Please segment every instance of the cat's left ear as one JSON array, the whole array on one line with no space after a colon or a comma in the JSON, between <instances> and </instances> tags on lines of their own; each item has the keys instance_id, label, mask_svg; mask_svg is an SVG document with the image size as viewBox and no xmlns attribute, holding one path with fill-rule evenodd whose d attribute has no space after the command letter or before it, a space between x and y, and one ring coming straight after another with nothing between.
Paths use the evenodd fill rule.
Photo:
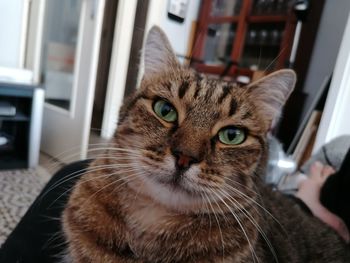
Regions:
<instances>
[{"instance_id":1,"label":"cat's left ear","mask_svg":"<svg viewBox=\"0 0 350 263\"><path fill-rule=\"evenodd\" d=\"M294 71L287 69L283 69L275 72L265 77L258 80L252 84L248 85L249 93L251 97L253 102L262 115L265 119L269 128L273 127L277 121L280 115L283 106L287 100L289 96L293 90L296 82L296 75Z\"/></svg>"},{"instance_id":2,"label":"cat's left ear","mask_svg":"<svg viewBox=\"0 0 350 263\"><path fill-rule=\"evenodd\" d=\"M180 63L179 63L173 50L167 37L163 31L157 26L153 26L148 33L145 45L144 55L145 77L149 76L163 72L166 70L172 69L180 67Z\"/></svg>"}]
</instances>

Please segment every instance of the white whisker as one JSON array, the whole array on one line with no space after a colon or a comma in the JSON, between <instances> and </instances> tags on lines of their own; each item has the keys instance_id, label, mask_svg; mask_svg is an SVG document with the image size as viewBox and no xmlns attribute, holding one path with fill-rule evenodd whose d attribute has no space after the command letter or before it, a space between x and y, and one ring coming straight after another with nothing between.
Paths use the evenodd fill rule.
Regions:
<instances>
[{"instance_id":1,"label":"white whisker","mask_svg":"<svg viewBox=\"0 0 350 263\"><path fill-rule=\"evenodd\" d=\"M240 211L244 214L253 225L257 228L259 232L263 237L263 238L267 244L277 263L278 261L278 259L275 251L270 241L265 233L256 221L248 211L236 200L226 192L224 191L220 191L223 195L226 198Z\"/></svg>"},{"instance_id":2,"label":"white whisker","mask_svg":"<svg viewBox=\"0 0 350 263\"><path fill-rule=\"evenodd\" d=\"M204 193L204 194L206 197L210 206L216 221L218 226L221 238L222 246L222 258L224 262L224 243L223 236L220 224L218 218L212 205L209 198L205 192Z\"/></svg>"},{"instance_id":3,"label":"white whisker","mask_svg":"<svg viewBox=\"0 0 350 263\"><path fill-rule=\"evenodd\" d=\"M256 258L259 263L259 259L258 259L253 246L252 245L248 236L240 220L239 219L238 215L236 215L229 205L228 205L222 197L214 191L211 192L216 195L221 202L227 207L233 216L236 220L240 227L247 241L251 251L254 263Z\"/></svg>"},{"instance_id":4,"label":"white whisker","mask_svg":"<svg viewBox=\"0 0 350 263\"><path fill-rule=\"evenodd\" d=\"M235 188L231 186L229 186L230 190L234 191L234 192L242 197L246 198L250 201L255 204L261 209L275 221L285 232L287 235L287 232L278 219L273 216L271 212L270 212L258 202L252 198Z\"/></svg>"}]
</instances>

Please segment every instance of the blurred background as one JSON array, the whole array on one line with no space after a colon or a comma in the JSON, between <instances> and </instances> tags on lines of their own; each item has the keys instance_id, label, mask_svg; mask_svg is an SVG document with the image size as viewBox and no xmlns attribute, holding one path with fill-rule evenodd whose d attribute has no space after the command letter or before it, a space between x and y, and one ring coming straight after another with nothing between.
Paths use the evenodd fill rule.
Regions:
<instances>
[{"instance_id":1,"label":"blurred background","mask_svg":"<svg viewBox=\"0 0 350 263\"><path fill-rule=\"evenodd\" d=\"M206 74L247 84L277 69L292 68L299 74L297 86L286 106L280 122L274 128L273 133L280 141L284 150L301 164L321 145L342 134L350 134L350 124L346 116L350 111L350 26L349 21L350 1L346 0L211 0L9 0L0 0L0 169L12 169L36 167L50 157L62 164L87 157L93 146L102 146L114 133L119 108L124 98L135 90L142 76L142 66L140 56L146 34L152 25L158 25L166 32L178 58L184 64Z\"/></svg>"}]
</instances>

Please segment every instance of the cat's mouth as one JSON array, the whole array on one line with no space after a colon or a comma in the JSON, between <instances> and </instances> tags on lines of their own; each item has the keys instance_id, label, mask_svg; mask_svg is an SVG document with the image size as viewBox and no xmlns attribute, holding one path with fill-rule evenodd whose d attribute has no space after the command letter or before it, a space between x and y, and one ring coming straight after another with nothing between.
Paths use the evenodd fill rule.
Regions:
<instances>
[{"instance_id":1,"label":"cat's mouth","mask_svg":"<svg viewBox=\"0 0 350 263\"><path fill-rule=\"evenodd\" d=\"M155 180L159 181L157 182L169 188L174 191L182 191L188 194L193 195L194 193L186 187L186 183L185 182L184 183L186 170L180 169L176 169L171 176L167 177L158 178Z\"/></svg>"},{"instance_id":2,"label":"cat's mouth","mask_svg":"<svg viewBox=\"0 0 350 263\"><path fill-rule=\"evenodd\" d=\"M200 172L200 168L197 166L192 166L187 169L179 169L172 158L166 158L161 168L147 169L143 170L143 176L139 177L141 183L136 185L136 181L130 181L129 185L139 193L143 193L150 197L154 200L170 208L181 211L192 211L200 209L203 204L201 190L195 182L197 177Z\"/></svg>"}]
</instances>

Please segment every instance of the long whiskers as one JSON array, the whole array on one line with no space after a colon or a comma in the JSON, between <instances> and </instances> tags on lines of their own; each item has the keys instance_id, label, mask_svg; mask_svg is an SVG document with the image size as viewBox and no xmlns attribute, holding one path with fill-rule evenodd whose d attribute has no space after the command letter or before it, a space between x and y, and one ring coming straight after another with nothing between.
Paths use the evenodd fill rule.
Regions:
<instances>
[{"instance_id":1,"label":"long whiskers","mask_svg":"<svg viewBox=\"0 0 350 263\"><path fill-rule=\"evenodd\" d=\"M96 172L100 170L112 169L116 169L124 167L128 167L128 164L110 163L111 164L106 164L97 166L84 168L80 170L75 171L67 175L66 175L51 186L42 196L42 197L46 196L46 194L62 184L77 177L79 177L89 172ZM142 159L142 156L139 151L135 151L127 149L121 148L110 148L110 150L118 151L112 154L101 154L97 159L113 160L122 161L131 161L136 158L138 158ZM107 148L102 148L105 149Z\"/></svg>"},{"instance_id":2,"label":"long whiskers","mask_svg":"<svg viewBox=\"0 0 350 263\"><path fill-rule=\"evenodd\" d=\"M229 193L228 193L223 190L219 192L222 194L223 194L224 198L228 200L236 208L245 215L248 219L257 229L267 244L270 250L274 257L276 262L278 262L278 259L275 251L271 243L266 234L253 217L244 207L244 206L239 203L235 198L229 195Z\"/></svg>"},{"instance_id":3,"label":"long whiskers","mask_svg":"<svg viewBox=\"0 0 350 263\"><path fill-rule=\"evenodd\" d=\"M224 243L223 236L220 224L217 216L214 209L208 196L207 193L203 192L205 197L206 197L206 198L211 209L217 223L219 230L221 239L222 247L222 258L224 262Z\"/></svg>"},{"instance_id":4,"label":"long whiskers","mask_svg":"<svg viewBox=\"0 0 350 263\"><path fill-rule=\"evenodd\" d=\"M247 199L251 202L258 206L261 209L275 221L281 228L283 230L284 230L286 234L287 232L278 219L273 216L271 212L267 210L264 206L251 197L245 194L241 191L237 189L232 186L228 185L225 186L230 188L229 189L233 191L240 196Z\"/></svg>"},{"instance_id":5,"label":"long whiskers","mask_svg":"<svg viewBox=\"0 0 350 263\"><path fill-rule=\"evenodd\" d=\"M97 153L98 155L98 152L105 153L109 151L115 152L116 151L132 153L137 153L138 149L139 148L133 149L129 149L117 147L114 147L114 145L117 146L117 144L109 142L107 143L101 143L91 144L89 145L89 149L87 151L90 158L95 156L91 155ZM62 161L64 163L68 163L74 160L76 160L80 153L76 150L79 149L79 146L75 146L51 158L51 160L53 164L47 168L50 170L52 170L56 169L62 165ZM73 153L71 152L74 151Z\"/></svg>"},{"instance_id":6,"label":"long whiskers","mask_svg":"<svg viewBox=\"0 0 350 263\"><path fill-rule=\"evenodd\" d=\"M107 165L101 165L90 168L89 167L78 170L75 171L65 176L56 182L47 190L45 192L41 197L42 198L46 196L49 192L63 184L77 177L80 177L88 173L101 171L104 170L111 169L115 169L122 166L119 166L115 164L109 164Z\"/></svg>"},{"instance_id":7,"label":"long whiskers","mask_svg":"<svg viewBox=\"0 0 350 263\"><path fill-rule=\"evenodd\" d=\"M248 236L245 229L244 229L243 225L240 220L239 217L225 201L216 191L212 191L212 195L213 193L220 201L222 203L226 206L235 219L239 225L248 243L252 256L253 261L256 262L256 259L258 263L259 261L259 260ZM221 209L222 213L223 215L224 213ZM217 202L216 200L215 202Z\"/></svg>"},{"instance_id":8,"label":"long whiskers","mask_svg":"<svg viewBox=\"0 0 350 263\"><path fill-rule=\"evenodd\" d=\"M206 193L200 192L201 198L203 199L202 201L205 206L206 206L206 210L208 215L209 221L209 235L211 232L212 228L211 215L211 211L208 205L207 201L210 202L209 199L205 198L206 197L205 194Z\"/></svg>"},{"instance_id":9,"label":"long whiskers","mask_svg":"<svg viewBox=\"0 0 350 263\"><path fill-rule=\"evenodd\" d=\"M111 177L114 175L120 174L124 172L126 172L135 171L132 169L128 169L130 170L119 171L112 173L107 174L103 174L99 176L90 178L91 179L86 179L81 181L80 184L82 184L98 179ZM120 181L125 180L125 179L127 176L120 178L116 180L112 180L112 182L106 185L101 188L96 192L99 192L109 186L113 184L113 183L117 183ZM51 203L50 206L52 205L63 196L69 192L71 190L69 189L64 192Z\"/></svg>"},{"instance_id":10,"label":"long whiskers","mask_svg":"<svg viewBox=\"0 0 350 263\"><path fill-rule=\"evenodd\" d=\"M120 178L117 180L111 180L113 181L105 185L94 193L88 198L86 199L82 205L84 205L92 199L90 198L92 198L107 188L111 186L120 182L121 181L125 181L121 184L117 186L119 187L114 189L113 190L112 192L117 190L121 188L122 186L126 185L126 184L131 182L130 177L134 179L132 180L135 180L139 177L136 177L142 173L138 174L134 173L133 174L129 176L124 178Z\"/></svg>"},{"instance_id":11,"label":"long whiskers","mask_svg":"<svg viewBox=\"0 0 350 263\"><path fill-rule=\"evenodd\" d=\"M68 157L72 158L76 156L79 156L80 153L79 150L81 146L80 145L76 145L72 147L67 149L64 151L54 156L49 158L49 163L52 162L52 165L50 166L60 166L62 162L70 161L71 160L67 159ZM110 142L102 142L104 143L99 143L89 144L89 148L87 151L89 152L95 149L100 146L112 146L117 144Z\"/></svg>"},{"instance_id":12,"label":"long whiskers","mask_svg":"<svg viewBox=\"0 0 350 263\"><path fill-rule=\"evenodd\" d=\"M233 184L243 188L247 191L251 193L251 194L258 195L260 194L251 187L243 184L231 178L225 178L225 180L229 181L230 183L234 183Z\"/></svg>"}]
</instances>

